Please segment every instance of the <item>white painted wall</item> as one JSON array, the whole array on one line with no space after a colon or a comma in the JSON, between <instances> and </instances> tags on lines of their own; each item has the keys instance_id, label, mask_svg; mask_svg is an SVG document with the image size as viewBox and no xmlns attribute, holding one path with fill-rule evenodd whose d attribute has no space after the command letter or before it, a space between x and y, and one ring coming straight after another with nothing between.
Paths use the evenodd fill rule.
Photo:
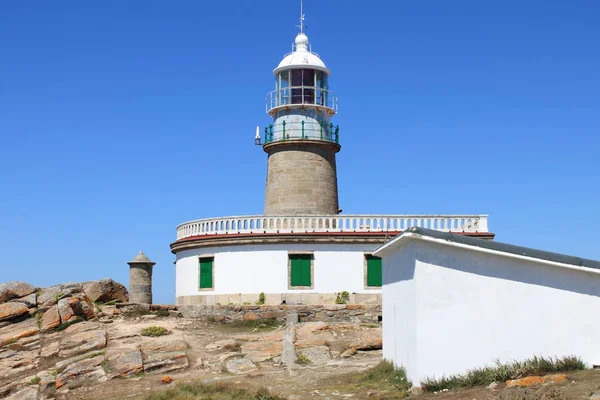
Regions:
<instances>
[{"instance_id":1,"label":"white painted wall","mask_svg":"<svg viewBox=\"0 0 600 400\"><path fill-rule=\"evenodd\" d=\"M364 252L372 252L378 245L342 244L298 244L296 245L252 245L216 247L188 250L177 253L176 264L176 296L229 294L280 293L336 293L342 291L361 293L381 293L381 289L364 289ZM314 258L314 289L309 290L288 289L288 251L312 251ZM198 256L207 254L214 255L214 291L198 291L199 264Z\"/></svg>"},{"instance_id":2,"label":"white painted wall","mask_svg":"<svg viewBox=\"0 0 600 400\"><path fill-rule=\"evenodd\" d=\"M600 364L600 347L595 339L600 338L600 321L597 316L600 309L600 275L580 270L562 268L543 261L526 261L418 240L414 240L384 256L383 317L384 357L406 368L409 377L416 385L425 377L448 375L465 372L469 369L490 364L496 359L503 361L522 360L536 355L551 356L577 355L590 364Z\"/></svg>"}]
</instances>

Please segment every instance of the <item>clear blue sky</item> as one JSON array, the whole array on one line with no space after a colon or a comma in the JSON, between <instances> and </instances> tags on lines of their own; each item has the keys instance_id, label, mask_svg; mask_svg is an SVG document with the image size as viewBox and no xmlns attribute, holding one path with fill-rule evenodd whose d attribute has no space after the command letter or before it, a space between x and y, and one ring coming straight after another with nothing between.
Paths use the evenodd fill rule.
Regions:
<instances>
[{"instance_id":1,"label":"clear blue sky","mask_svg":"<svg viewBox=\"0 0 600 400\"><path fill-rule=\"evenodd\" d=\"M178 223L198 218L262 213L267 155L252 142L256 125L268 125L263 96L275 86L271 72L294 41L300 1L117 1L113 1L5 2L0 10L0 281L25 280L40 286L110 277L128 284L128 261L141 249L157 263L154 276L155 302L174 302L174 257L169 250ZM340 113L333 119L340 127L342 150L338 157L340 204L345 213L489 213L490 227L500 241L600 260L598 241L600 190L600 69L598 1L387 1L306 0L307 32L314 48L332 71L330 83L340 98Z\"/></svg>"}]
</instances>

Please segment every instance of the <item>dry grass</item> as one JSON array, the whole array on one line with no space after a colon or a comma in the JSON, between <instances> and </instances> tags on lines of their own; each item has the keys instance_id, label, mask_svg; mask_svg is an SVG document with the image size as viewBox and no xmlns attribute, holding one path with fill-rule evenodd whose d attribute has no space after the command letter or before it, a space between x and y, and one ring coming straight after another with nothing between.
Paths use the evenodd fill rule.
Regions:
<instances>
[{"instance_id":1,"label":"dry grass","mask_svg":"<svg viewBox=\"0 0 600 400\"><path fill-rule=\"evenodd\" d=\"M424 391L435 392L447 389L449 390L462 387L467 387L486 386L494 382L504 382L508 380L534 375L563 372L568 372L586 369L585 365L580 358L573 356L568 356L560 358L548 358L536 356L521 362L502 363L498 362L493 366L473 369L468 371L464 374L453 375L448 377L434 378L429 378L420 383Z\"/></svg>"},{"instance_id":2,"label":"dry grass","mask_svg":"<svg viewBox=\"0 0 600 400\"><path fill-rule=\"evenodd\" d=\"M144 400L193 400L200 399L223 400L284 400L286 398L271 394L267 389L262 388L255 391L236 388L231 385L224 384L206 385L198 382L196 383L190 383L180 384L173 388L164 391L151 394L142 398Z\"/></svg>"},{"instance_id":3,"label":"dry grass","mask_svg":"<svg viewBox=\"0 0 600 400\"><path fill-rule=\"evenodd\" d=\"M412 385L406 376L404 369L395 367L391 362L383 361L374 367L366 371L359 373L351 373L328 378L321 380L315 387L323 390L347 393L358 399L366 398L381 399L401 399L408 396L408 391Z\"/></svg>"}]
</instances>

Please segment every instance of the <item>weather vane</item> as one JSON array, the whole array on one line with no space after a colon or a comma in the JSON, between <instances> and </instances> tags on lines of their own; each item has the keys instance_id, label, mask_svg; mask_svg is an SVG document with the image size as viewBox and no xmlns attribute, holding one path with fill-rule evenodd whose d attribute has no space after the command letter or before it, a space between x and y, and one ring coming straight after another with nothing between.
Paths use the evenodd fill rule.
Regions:
<instances>
[{"instance_id":1,"label":"weather vane","mask_svg":"<svg viewBox=\"0 0 600 400\"><path fill-rule=\"evenodd\" d=\"M303 0L301 0L301 11L300 20L299 18L300 24L296 26L299 27L300 31L300 34L303 34L303 29L307 27L307 26L304 25L305 17L304 13L303 12Z\"/></svg>"}]
</instances>

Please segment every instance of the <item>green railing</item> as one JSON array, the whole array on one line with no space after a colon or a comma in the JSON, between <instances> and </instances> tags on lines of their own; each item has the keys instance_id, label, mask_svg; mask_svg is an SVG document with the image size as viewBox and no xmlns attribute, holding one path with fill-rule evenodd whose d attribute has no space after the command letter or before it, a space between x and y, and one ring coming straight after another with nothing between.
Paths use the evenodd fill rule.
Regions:
<instances>
[{"instance_id":1,"label":"green railing","mask_svg":"<svg viewBox=\"0 0 600 400\"><path fill-rule=\"evenodd\" d=\"M278 141L305 140L319 140L331 142L339 144L339 125L334 127L333 123L325 124L322 122L284 122L280 124L272 124L264 128L264 144Z\"/></svg>"}]
</instances>

